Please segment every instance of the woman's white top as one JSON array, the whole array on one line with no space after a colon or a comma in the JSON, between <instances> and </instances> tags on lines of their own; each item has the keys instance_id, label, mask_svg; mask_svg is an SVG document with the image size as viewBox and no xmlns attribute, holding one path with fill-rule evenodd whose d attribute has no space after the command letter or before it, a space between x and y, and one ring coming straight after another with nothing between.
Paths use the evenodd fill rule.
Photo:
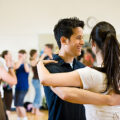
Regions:
<instances>
[{"instance_id":1,"label":"woman's white top","mask_svg":"<svg viewBox=\"0 0 120 120\"><path fill-rule=\"evenodd\" d=\"M107 87L107 83L106 74L98 71L94 69L87 67L80 69L77 70L79 74L83 84L83 89L84 89L94 92L103 94L102 92L105 92ZM92 105L86 104L85 106L84 104L86 111L86 116L87 120L120 120L120 106L108 106ZM108 94L106 93L108 92L104 93L105 94Z\"/></svg>"}]
</instances>

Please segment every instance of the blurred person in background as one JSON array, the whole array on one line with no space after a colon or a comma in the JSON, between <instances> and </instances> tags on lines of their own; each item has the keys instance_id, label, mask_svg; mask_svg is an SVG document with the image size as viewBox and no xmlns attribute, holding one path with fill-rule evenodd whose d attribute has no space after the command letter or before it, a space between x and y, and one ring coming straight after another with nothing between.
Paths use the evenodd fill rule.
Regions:
<instances>
[{"instance_id":1,"label":"blurred person in background","mask_svg":"<svg viewBox=\"0 0 120 120\"><path fill-rule=\"evenodd\" d=\"M8 83L4 82L3 84L4 96L4 100L6 108L7 112L6 110L8 116L9 116L11 108L12 101L13 97L12 92L12 88ZM10 63L13 65L11 65L13 68L14 65L13 64L12 57L11 53L7 50L6 50L2 52L2 57L5 61L5 63L3 63L4 67L8 73L9 62Z\"/></svg>"},{"instance_id":2,"label":"blurred person in background","mask_svg":"<svg viewBox=\"0 0 120 120\"><path fill-rule=\"evenodd\" d=\"M16 71L17 80L17 84L15 90L15 104L18 118L17 116L17 120L22 120L20 119L24 120L28 120L27 117L25 108L23 107L24 103L24 99L26 95L26 94L28 91L29 86L28 81L28 79L30 67L27 61L27 54L25 50L20 50L18 53L18 61L16 62L14 67Z\"/></svg>"},{"instance_id":3,"label":"blurred person in background","mask_svg":"<svg viewBox=\"0 0 120 120\"><path fill-rule=\"evenodd\" d=\"M83 63L84 54L85 54L84 50L82 48L81 53L77 58L77 60Z\"/></svg>"},{"instance_id":4,"label":"blurred person in background","mask_svg":"<svg viewBox=\"0 0 120 120\"><path fill-rule=\"evenodd\" d=\"M11 86L16 84L17 82L16 76L14 71L12 62L9 62L7 63L8 71L5 69L5 63L4 59L0 57L0 86L1 88L1 82L4 82L10 85ZM4 107L3 102L1 98L2 96L1 97L2 92L0 88L0 118L2 120L8 120L8 116L6 115L5 106Z\"/></svg>"},{"instance_id":5,"label":"blurred person in background","mask_svg":"<svg viewBox=\"0 0 120 120\"><path fill-rule=\"evenodd\" d=\"M53 44L45 44L44 50L42 56L41 54L41 59L46 59L44 60L53 59L54 54L53 53Z\"/></svg>"},{"instance_id":6,"label":"blurred person in background","mask_svg":"<svg viewBox=\"0 0 120 120\"><path fill-rule=\"evenodd\" d=\"M93 67L95 60L95 56L91 49L92 48L87 48L85 53L83 57L83 64L84 64L89 67Z\"/></svg>"},{"instance_id":7,"label":"blurred person in background","mask_svg":"<svg viewBox=\"0 0 120 120\"><path fill-rule=\"evenodd\" d=\"M42 100L41 89L40 81L38 77L37 68L37 63L39 59L38 56L37 50L36 49L32 49L30 52L30 63L32 70L33 74L32 83L35 90L35 97L33 103L32 113L36 115L42 115L44 114L39 111Z\"/></svg>"}]
</instances>

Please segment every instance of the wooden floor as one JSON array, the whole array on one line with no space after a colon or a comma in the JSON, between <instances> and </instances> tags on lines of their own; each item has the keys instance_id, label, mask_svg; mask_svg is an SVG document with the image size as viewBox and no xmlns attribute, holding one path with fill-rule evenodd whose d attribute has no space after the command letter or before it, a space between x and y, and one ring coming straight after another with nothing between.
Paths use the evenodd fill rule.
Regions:
<instances>
[{"instance_id":1,"label":"wooden floor","mask_svg":"<svg viewBox=\"0 0 120 120\"><path fill-rule=\"evenodd\" d=\"M27 113L28 120L48 120L48 111L40 111L43 112L44 115L42 116L37 116L30 113ZM9 120L17 120L17 116L16 112L11 112L10 117L9 115Z\"/></svg>"}]
</instances>

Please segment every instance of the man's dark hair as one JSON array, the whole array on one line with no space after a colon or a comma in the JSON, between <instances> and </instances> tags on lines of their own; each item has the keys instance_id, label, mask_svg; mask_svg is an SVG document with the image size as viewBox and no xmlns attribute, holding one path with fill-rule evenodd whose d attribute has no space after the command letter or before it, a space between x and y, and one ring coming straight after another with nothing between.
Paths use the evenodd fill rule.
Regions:
<instances>
[{"instance_id":1,"label":"man's dark hair","mask_svg":"<svg viewBox=\"0 0 120 120\"><path fill-rule=\"evenodd\" d=\"M70 38L73 33L73 29L77 27L79 27L83 28L84 26L84 22L79 20L79 18L75 17L71 18L60 19L56 25L55 24L54 31L54 35L57 42L59 48L61 48L61 45L60 38L63 36L69 39L70 39Z\"/></svg>"},{"instance_id":2,"label":"man's dark hair","mask_svg":"<svg viewBox=\"0 0 120 120\"><path fill-rule=\"evenodd\" d=\"M51 49L53 49L53 44L46 44L44 45Z\"/></svg>"},{"instance_id":3,"label":"man's dark hair","mask_svg":"<svg viewBox=\"0 0 120 120\"><path fill-rule=\"evenodd\" d=\"M6 57L4 56L8 54L8 50L4 50L6 51L3 51L1 55L3 59L4 58Z\"/></svg>"},{"instance_id":4,"label":"man's dark hair","mask_svg":"<svg viewBox=\"0 0 120 120\"><path fill-rule=\"evenodd\" d=\"M22 49L18 51L18 53L25 54L26 54L26 51L23 49Z\"/></svg>"}]
</instances>

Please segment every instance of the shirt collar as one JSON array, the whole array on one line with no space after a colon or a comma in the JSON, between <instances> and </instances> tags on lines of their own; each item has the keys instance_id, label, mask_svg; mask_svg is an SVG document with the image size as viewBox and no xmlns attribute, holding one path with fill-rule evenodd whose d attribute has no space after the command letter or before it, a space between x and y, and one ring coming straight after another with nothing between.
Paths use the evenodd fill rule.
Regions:
<instances>
[{"instance_id":1,"label":"shirt collar","mask_svg":"<svg viewBox=\"0 0 120 120\"><path fill-rule=\"evenodd\" d=\"M67 63L57 54L53 56L53 59L57 61L59 61L57 62L61 65L68 64L70 63ZM77 61L74 57L73 64L73 68L74 66L77 62Z\"/></svg>"}]
</instances>

